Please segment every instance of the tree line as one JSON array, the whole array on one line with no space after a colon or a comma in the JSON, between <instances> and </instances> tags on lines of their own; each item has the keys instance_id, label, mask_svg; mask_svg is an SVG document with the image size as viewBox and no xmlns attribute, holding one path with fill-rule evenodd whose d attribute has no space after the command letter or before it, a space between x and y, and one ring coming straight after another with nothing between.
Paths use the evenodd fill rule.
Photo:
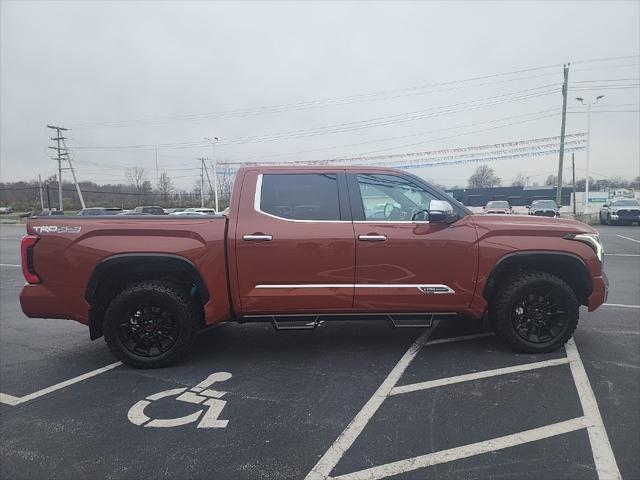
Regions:
<instances>
[{"instance_id":1,"label":"tree line","mask_svg":"<svg viewBox=\"0 0 640 480\"><path fill-rule=\"evenodd\" d=\"M169 174L165 170L160 174L155 186L149 179L146 170L140 167L133 167L125 170L126 183L99 184L89 181L78 181L87 207L117 207L128 209L143 205L157 205L168 208L201 206L200 178L196 181L190 190L176 188ZM0 183L0 207L10 206L16 211L39 211L41 207L40 198L40 186L38 180ZM42 197L45 208L58 208L58 192L59 184L55 175L42 181ZM62 181L63 210L80 210L81 206L74 183L68 181ZM224 209L229 202L234 177L226 173L218 174L219 209ZM207 207L214 207L214 196L212 187L205 181L204 192L204 202Z\"/></svg>"}]
</instances>

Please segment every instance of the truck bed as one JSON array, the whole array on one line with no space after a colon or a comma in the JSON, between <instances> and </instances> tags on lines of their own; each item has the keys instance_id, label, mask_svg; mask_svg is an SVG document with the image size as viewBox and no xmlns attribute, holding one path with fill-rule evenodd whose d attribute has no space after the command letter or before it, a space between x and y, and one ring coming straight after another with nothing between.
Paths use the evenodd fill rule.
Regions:
<instances>
[{"instance_id":1,"label":"truck bed","mask_svg":"<svg viewBox=\"0 0 640 480\"><path fill-rule=\"evenodd\" d=\"M188 262L195 268L210 291L216 291L216 297L207 295L203 313L209 324L228 318L229 306L227 287L225 245L226 217L220 216L204 217L184 217L146 216L62 217L38 217L30 219L27 224L27 234L40 236L33 251L34 268L41 280L39 284L26 285L21 297L22 308L29 317L71 318L85 324L89 323L91 305L88 298L94 272L106 262L133 257L147 256L149 263L160 256Z\"/></svg>"}]
</instances>

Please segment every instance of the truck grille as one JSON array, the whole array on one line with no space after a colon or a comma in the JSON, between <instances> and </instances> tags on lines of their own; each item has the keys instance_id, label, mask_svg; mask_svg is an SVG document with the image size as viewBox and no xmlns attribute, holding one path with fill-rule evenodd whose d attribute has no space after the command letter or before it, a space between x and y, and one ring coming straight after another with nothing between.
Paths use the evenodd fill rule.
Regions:
<instances>
[{"instance_id":1,"label":"truck grille","mask_svg":"<svg viewBox=\"0 0 640 480\"><path fill-rule=\"evenodd\" d=\"M627 220L625 219L633 220L637 219L640 215L640 210L636 209L634 210L619 210L618 209L617 214L621 220Z\"/></svg>"}]
</instances>

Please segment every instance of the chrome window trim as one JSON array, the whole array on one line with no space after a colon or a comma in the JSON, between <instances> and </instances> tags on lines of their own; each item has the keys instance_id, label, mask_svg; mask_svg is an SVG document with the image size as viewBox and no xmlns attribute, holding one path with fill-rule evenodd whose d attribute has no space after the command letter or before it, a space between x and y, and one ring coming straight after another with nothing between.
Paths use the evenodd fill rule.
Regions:
<instances>
[{"instance_id":1,"label":"chrome window trim","mask_svg":"<svg viewBox=\"0 0 640 480\"><path fill-rule=\"evenodd\" d=\"M424 294L454 294L456 291L447 285L441 284L259 284L254 287L257 289L294 289L317 288L352 288L356 289L361 288L408 288L417 289ZM431 291L428 289L442 289L442 291Z\"/></svg>"},{"instance_id":2,"label":"chrome window trim","mask_svg":"<svg viewBox=\"0 0 640 480\"><path fill-rule=\"evenodd\" d=\"M269 213L262 211L260 207L261 199L263 174L259 174L257 178L256 185L254 200L254 209L256 212L269 217L284 221L296 223L352 223L352 220L312 220L294 219L290 219L282 217Z\"/></svg>"}]
</instances>

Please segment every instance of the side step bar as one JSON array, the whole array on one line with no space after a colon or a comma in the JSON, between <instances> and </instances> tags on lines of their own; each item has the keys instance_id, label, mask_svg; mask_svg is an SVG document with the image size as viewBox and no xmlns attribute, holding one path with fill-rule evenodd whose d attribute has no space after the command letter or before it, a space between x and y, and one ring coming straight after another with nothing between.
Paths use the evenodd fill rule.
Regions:
<instances>
[{"instance_id":1,"label":"side step bar","mask_svg":"<svg viewBox=\"0 0 640 480\"><path fill-rule=\"evenodd\" d=\"M324 315L320 314L258 315L249 315L243 316L240 322L260 322L269 321L276 330L313 330L324 323L327 320L364 320L368 321L377 320L385 320L392 328L431 328L435 319L444 316L457 316L457 313L445 312L434 312L432 313L386 313L364 314L328 314Z\"/></svg>"}]
</instances>

